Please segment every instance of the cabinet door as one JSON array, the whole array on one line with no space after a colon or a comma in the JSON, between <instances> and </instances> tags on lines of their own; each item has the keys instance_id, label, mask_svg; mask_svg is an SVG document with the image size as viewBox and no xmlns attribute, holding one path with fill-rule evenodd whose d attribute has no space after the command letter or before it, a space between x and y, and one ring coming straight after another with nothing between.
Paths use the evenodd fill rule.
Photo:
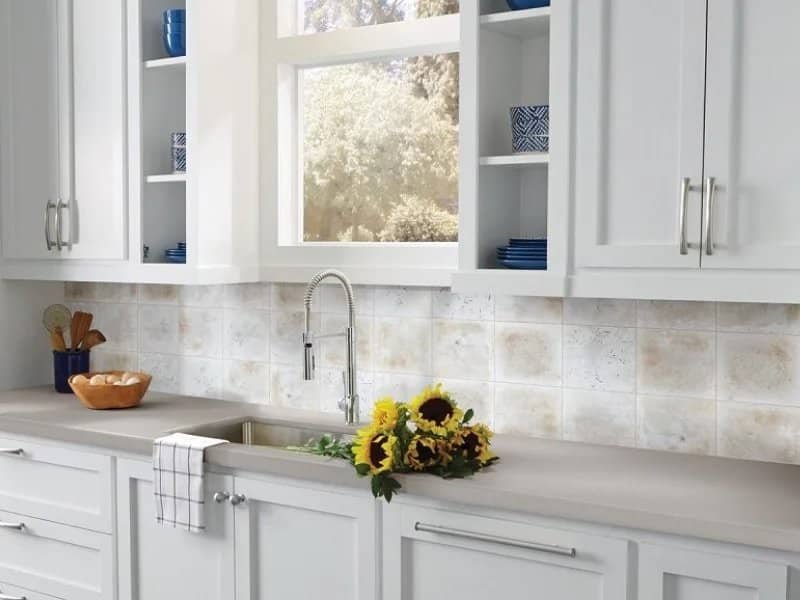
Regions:
<instances>
[{"instance_id":1,"label":"cabinet door","mask_svg":"<svg viewBox=\"0 0 800 600\"><path fill-rule=\"evenodd\" d=\"M118 518L119 600L172 600L185 598L195 600L217 600L234 598L234 564L233 511L228 503L216 505L212 498L214 491L231 491L233 478L207 473L206 488L206 508L207 530L200 534L162 527L156 523L152 479L152 466L147 462L119 460L117 486Z\"/></svg>"},{"instance_id":2,"label":"cabinet door","mask_svg":"<svg viewBox=\"0 0 800 600\"><path fill-rule=\"evenodd\" d=\"M383 560L383 600L438 600L444 598L471 600L531 598L546 600L623 600L629 597L627 572L628 542L557 529L544 528L523 523L393 503L384 513ZM574 555L565 554L574 548Z\"/></svg>"},{"instance_id":3,"label":"cabinet door","mask_svg":"<svg viewBox=\"0 0 800 600\"><path fill-rule=\"evenodd\" d=\"M0 196L2 200L2 235L3 255L7 258L30 259L52 257L54 252L47 249L45 237L45 215L49 201L54 203L58 195L58 124L57 51L58 45L57 0L7 0L0 3ZM54 213L49 210L49 228L53 231Z\"/></svg>"},{"instance_id":4,"label":"cabinet door","mask_svg":"<svg viewBox=\"0 0 800 600\"><path fill-rule=\"evenodd\" d=\"M742 558L693 551L681 548L671 548L642 544L639 549L639 598L653 600L787 600L788 566Z\"/></svg>"},{"instance_id":5,"label":"cabinet door","mask_svg":"<svg viewBox=\"0 0 800 600\"><path fill-rule=\"evenodd\" d=\"M67 72L60 91L61 104L62 196L70 204L62 211L64 240L72 242L61 254L62 258L85 259L124 259L127 251L126 138L126 47L125 6L122 0L60 0L65 22L64 35L68 40L66 54L71 56L71 61L62 61L61 69Z\"/></svg>"},{"instance_id":6,"label":"cabinet door","mask_svg":"<svg viewBox=\"0 0 800 600\"><path fill-rule=\"evenodd\" d=\"M306 600L312 598L325 598L333 600L373 600L377 597L376 568L376 502L365 490L341 490L297 487L272 481L235 477L235 492L246 497L235 513L237 569L237 600Z\"/></svg>"},{"instance_id":7,"label":"cabinet door","mask_svg":"<svg viewBox=\"0 0 800 600\"><path fill-rule=\"evenodd\" d=\"M800 4L794 0L772 0L767 4L742 0L708 0L708 72L705 174L716 178L716 190L711 215L712 255L703 254L703 268L800 269L800 180L797 175L800 158L800 123L797 118L797 107L800 102L800 41L796 27L800 20Z\"/></svg>"},{"instance_id":8,"label":"cabinet door","mask_svg":"<svg viewBox=\"0 0 800 600\"><path fill-rule=\"evenodd\" d=\"M575 1L576 95L572 109L575 121L574 213L577 267L602 267L699 268L701 197L697 192L688 193L685 216L686 237L691 247L681 254L681 178L691 178L692 184L699 185L702 176L705 49L705 0L605 0Z\"/></svg>"}]
</instances>

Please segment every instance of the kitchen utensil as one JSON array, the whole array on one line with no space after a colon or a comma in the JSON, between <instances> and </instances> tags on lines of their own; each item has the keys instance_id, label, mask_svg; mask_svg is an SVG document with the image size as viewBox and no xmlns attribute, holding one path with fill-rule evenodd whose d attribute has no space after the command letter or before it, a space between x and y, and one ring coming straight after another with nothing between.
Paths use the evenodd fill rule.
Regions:
<instances>
[{"instance_id":1,"label":"kitchen utensil","mask_svg":"<svg viewBox=\"0 0 800 600\"><path fill-rule=\"evenodd\" d=\"M54 386L56 391L60 393L72 393L72 389L68 382L69 378L75 375L88 372L90 367L90 351L81 351L77 352L69 350L65 351L57 351L53 350L54 368Z\"/></svg>"},{"instance_id":2,"label":"kitchen utensil","mask_svg":"<svg viewBox=\"0 0 800 600\"><path fill-rule=\"evenodd\" d=\"M135 373L141 382L131 385L120 385L108 384L91 386L87 380L98 373L85 373L86 380L76 382L74 376L69 378L69 385L84 406L96 410L132 408L138 406L146 393L152 379L150 375L143 373ZM123 371L113 371L105 374L113 374L119 377L123 375Z\"/></svg>"},{"instance_id":3,"label":"kitchen utensil","mask_svg":"<svg viewBox=\"0 0 800 600\"><path fill-rule=\"evenodd\" d=\"M549 105L537 105L533 106L521 106L511 107L510 111L512 134L512 147L514 153L543 152L549 151Z\"/></svg>"},{"instance_id":4,"label":"kitchen utensil","mask_svg":"<svg viewBox=\"0 0 800 600\"><path fill-rule=\"evenodd\" d=\"M80 350L88 350L107 341L105 336L100 331L95 329L87 332L84 336L81 341Z\"/></svg>"},{"instance_id":5,"label":"kitchen utensil","mask_svg":"<svg viewBox=\"0 0 800 600\"><path fill-rule=\"evenodd\" d=\"M64 337L62 328L60 326L56 326L50 333L51 346L54 351L62 352L66 352L66 345Z\"/></svg>"},{"instance_id":6,"label":"kitchen utensil","mask_svg":"<svg viewBox=\"0 0 800 600\"><path fill-rule=\"evenodd\" d=\"M61 327L62 333L70 327L72 316L71 311L66 306L59 304L55 304L47 307L43 314L43 324L47 331L52 333L55 329L55 327Z\"/></svg>"},{"instance_id":7,"label":"kitchen utensil","mask_svg":"<svg viewBox=\"0 0 800 600\"><path fill-rule=\"evenodd\" d=\"M90 329L93 319L93 315L89 313L78 311L73 315L73 329L71 341L71 348L74 350L78 350L84 337Z\"/></svg>"}]
</instances>

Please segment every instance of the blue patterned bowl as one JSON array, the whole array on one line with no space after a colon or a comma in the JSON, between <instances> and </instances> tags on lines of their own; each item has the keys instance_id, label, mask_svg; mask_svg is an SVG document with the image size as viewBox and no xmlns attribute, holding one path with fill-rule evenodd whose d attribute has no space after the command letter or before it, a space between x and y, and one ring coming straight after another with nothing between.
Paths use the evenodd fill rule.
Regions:
<instances>
[{"instance_id":1,"label":"blue patterned bowl","mask_svg":"<svg viewBox=\"0 0 800 600\"><path fill-rule=\"evenodd\" d=\"M514 153L549 152L549 105L536 105L534 106L519 106L510 108L512 135L512 145Z\"/></svg>"},{"instance_id":2,"label":"blue patterned bowl","mask_svg":"<svg viewBox=\"0 0 800 600\"><path fill-rule=\"evenodd\" d=\"M186 41L185 34L164 34L163 37L164 46L167 53L170 57L186 56Z\"/></svg>"},{"instance_id":3,"label":"blue patterned bowl","mask_svg":"<svg viewBox=\"0 0 800 600\"><path fill-rule=\"evenodd\" d=\"M551 5L550 4L550 0L507 0L509 7L513 10L521 10L533 8L537 8Z\"/></svg>"}]
</instances>

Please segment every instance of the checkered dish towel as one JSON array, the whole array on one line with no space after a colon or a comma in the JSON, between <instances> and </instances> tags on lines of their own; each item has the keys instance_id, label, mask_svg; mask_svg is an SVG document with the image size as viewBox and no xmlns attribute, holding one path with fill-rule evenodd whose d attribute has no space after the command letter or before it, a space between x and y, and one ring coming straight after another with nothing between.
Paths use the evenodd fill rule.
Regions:
<instances>
[{"instance_id":1,"label":"checkered dish towel","mask_svg":"<svg viewBox=\"0 0 800 600\"><path fill-rule=\"evenodd\" d=\"M204 452L206 448L225 443L225 440L176 433L155 440L153 448L154 489L157 523L163 526L186 530L192 532L201 532L205 530L204 507L205 496L204 481Z\"/></svg>"}]
</instances>

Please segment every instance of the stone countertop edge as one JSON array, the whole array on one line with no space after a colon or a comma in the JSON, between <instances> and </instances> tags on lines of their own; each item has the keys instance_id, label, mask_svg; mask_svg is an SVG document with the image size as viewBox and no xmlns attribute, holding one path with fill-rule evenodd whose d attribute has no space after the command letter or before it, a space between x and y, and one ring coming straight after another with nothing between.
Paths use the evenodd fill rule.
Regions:
<instances>
[{"instance_id":1,"label":"stone countertop edge","mask_svg":"<svg viewBox=\"0 0 800 600\"><path fill-rule=\"evenodd\" d=\"M529 438L497 435L492 448L502 458L497 465L465 480L444 480L428 475L399 476L403 488L401 493L465 505L663 533L800 553L800 466ZM149 393L140 408L122 411L89 411L72 396L56 394L49 387L0 392L0 433L8 435L20 435L104 449L112 452L150 456L153 439L177 430L188 430L208 423L252 417L335 430L344 428L339 415L155 393ZM361 488L369 494L368 482L357 477L347 462L278 449L225 444L206 450L208 465Z\"/></svg>"}]
</instances>

